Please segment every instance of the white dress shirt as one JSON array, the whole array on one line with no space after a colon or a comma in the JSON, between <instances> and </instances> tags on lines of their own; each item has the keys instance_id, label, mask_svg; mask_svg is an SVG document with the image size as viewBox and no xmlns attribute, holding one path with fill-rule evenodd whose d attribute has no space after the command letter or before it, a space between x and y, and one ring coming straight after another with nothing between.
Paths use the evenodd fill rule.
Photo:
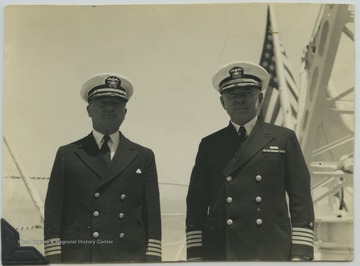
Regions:
<instances>
[{"instance_id":1,"label":"white dress shirt","mask_svg":"<svg viewBox=\"0 0 360 266\"><path fill-rule=\"evenodd\" d=\"M245 127L247 134L247 136L249 136L255 125L258 119L258 118L257 114L254 118L244 125L241 126L244 126ZM232 124L238 133L239 135L239 130L241 125L240 125L237 124L232 121L231 122Z\"/></svg>"},{"instance_id":2,"label":"white dress shirt","mask_svg":"<svg viewBox=\"0 0 360 266\"><path fill-rule=\"evenodd\" d=\"M114 155L120 141L120 134L118 131L108 136L111 138L109 139L108 144L110 151L110 158L112 159ZM100 150L104 141L103 138L104 136L105 135L95 130L92 131L92 132L96 142Z\"/></svg>"}]
</instances>

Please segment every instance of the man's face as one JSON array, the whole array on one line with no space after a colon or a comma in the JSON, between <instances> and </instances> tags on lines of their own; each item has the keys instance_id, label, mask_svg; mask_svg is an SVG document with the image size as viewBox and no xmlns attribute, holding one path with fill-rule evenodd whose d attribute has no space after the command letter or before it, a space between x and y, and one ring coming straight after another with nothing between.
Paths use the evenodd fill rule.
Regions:
<instances>
[{"instance_id":1,"label":"man's face","mask_svg":"<svg viewBox=\"0 0 360 266\"><path fill-rule=\"evenodd\" d=\"M103 134L111 134L119 130L120 126L124 120L127 111L126 107L126 103L122 100L116 97L98 97L100 98L95 98L89 102L87 109L89 117L91 117L94 129L99 132Z\"/></svg>"},{"instance_id":2,"label":"man's face","mask_svg":"<svg viewBox=\"0 0 360 266\"><path fill-rule=\"evenodd\" d=\"M237 88L226 91L222 94L220 98L222 105L229 115L232 121L237 124L242 125L246 124L248 122L256 116L260 105L263 99L263 95L258 88L254 87L245 87L241 88Z\"/></svg>"}]
</instances>

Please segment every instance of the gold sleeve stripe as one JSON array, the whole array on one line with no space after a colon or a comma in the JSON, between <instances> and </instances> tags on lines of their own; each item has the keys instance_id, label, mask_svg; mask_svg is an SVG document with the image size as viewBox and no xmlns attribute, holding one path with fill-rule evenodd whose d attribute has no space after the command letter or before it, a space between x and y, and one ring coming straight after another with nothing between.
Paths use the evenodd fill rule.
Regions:
<instances>
[{"instance_id":1,"label":"gold sleeve stripe","mask_svg":"<svg viewBox=\"0 0 360 266\"><path fill-rule=\"evenodd\" d=\"M150 247L146 248L147 253L149 251L157 252L161 254L161 249L152 247Z\"/></svg>"},{"instance_id":2,"label":"gold sleeve stripe","mask_svg":"<svg viewBox=\"0 0 360 266\"><path fill-rule=\"evenodd\" d=\"M304 241L297 240L293 240L292 243L293 244L305 245L309 246L314 247L314 244L312 242Z\"/></svg>"},{"instance_id":3,"label":"gold sleeve stripe","mask_svg":"<svg viewBox=\"0 0 360 266\"><path fill-rule=\"evenodd\" d=\"M189 240L192 239L202 239L202 235L190 235L192 236L188 236L185 238Z\"/></svg>"},{"instance_id":4,"label":"gold sleeve stripe","mask_svg":"<svg viewBox=\"0 0 360 266\"><path fill-rule=\"evenodd\" d=\"M157 246L149 245L145 248L155 248L161 250L161 246Z\"/></svg>"},{"instance_id":5,"label":"gold sleeve stripe","mask_svg":"<svg viewBox=\"0 0 360 266\"><path fill-rule=\"evenodd\" d=\"M161 246L161 241L159 240L153 239L149 239L148 242L151 243L160 244Z\"/></svg>"},{"instance_id":6,"label":"gold sleeve stripe","mask_svg":"<svg viewBox=\"0 0 360 266\"><path fill-rule=\"evenodd\" d=\"M54 247L45 247L45 252L49 251L60 250L61 250L61 246L56 246Z\"/></svg>"},{"instance_id":7,"label":"gold sleeve stripe","mask_svg":"<svg viewBox=\"0 0 360 266\"><path fill-rule=\"evenodd\" d=\"M161 245L162 244L156 243L149 243L148 242L147 247L152 247L160 249L162 248Z\"/></svg>"},{"instance_id":8,"label":"gold sleeve stripe","mask_svg":"<svg viewBox=\"0 0 360 266\"><path fill-rule=\"evenodd\" d=\"M147 255L151 255L161 257L161 253L153 252L148 252L144 253Z\"/></svg>"},{"instance_id":9,"label":"gold sleeve stripe","mask_svg":"<svg viewBox=\"0 0 360 266\"><path fill-rule=\"evenodd\" d=\"M161 245L161 243L149 242L148 241L148 245L162 246Z\"/></svg>"},{"instance_id":10,"label":"gold sleeve stripe","mask_svg":"<svg viewBox=\"0 0 360 266\"><path fill-rule=\"evenodd\" d=\"M198 243L202 243L202 239L196 240L198 239L193 239L195 240L189 240L185 241L188 243L186 244Z\"/></svg>"},{"instance_id":11,"label":"gold sleeve stripe","mask_svg":"<svg viewBox=\"0 0 360 266\"><path fill-rule=\"evenodd\" d=\"M308 241L312 242L313 240L313 238L312 237L300 236L293 236L292 239L295 240L301 240Z\"/></svg>"},{"instance_id":12,"label":"gold sleeve stripe","mask_svg":"<svg viewBox=\"0 0 360 266\"><path fill-rule=\"evenodd\" d=\"M199 230L195 231L190 231L186 233L186 240L187 248L202 247L203 245L202 238L203 240L203 231Z\"/></svg>"},{"instance_id":13,"label":"gold sleeve stripe","mask_svg":"<svg viewBox=\"0 0 360 266\"><path fill-rule=\"evenodd\" d=\"M54 255L61 254L61 250L56 250L58 251L45 252L45 256L49 256Z\"/></svg>"},{"instance_id":14,"label":"gold sleeve stripe","mask_svg":"<svg viewBox=\"0 0 360 266\"><path fill-rule=\"evenodd\" d=\"M57 243L47 244L44 245L45 248L56 247L60 247L60 242Z\"/></svg>"},{"instance_id":15,"label":"gold sleeve stripe","mask_svg":"<svg viewBox=\"0 0 360 266\"><path fill-rule=\"evenodd\" d=\"M295 233L293 232L292 236L293 238L297 238L301 237L306 238L313 240L314 238L315 237L311 234L297 233Z\"/></svg>"},{"instance_id":16,"label":"gold sleeve stripe","mask_svg":"<svg viewBox=\"0 0 360 266\"><path fill-rule=\"evenodd\" d=\"M186 236L195 235L202 235L202 231L200 230L196 231L190 231L186 233Z\"/></svg>"},{"instance_id":17,"label":"gold sleeve stripe","mask_svg":"<svg viewBox=\"0 0 360 266\"><path fill-rule=\"evenodd\" d=\"M188 244L187 247L187 248L198 247L202 247L203 246L202 243L196 243L192 244Z\"/></svg>"},{"instance_id":18,"label":"gold sleeve stripe","mask_svg":"<svg viewBox=\"0 0 360 266\"><path fill-rule=\"evenodd\" d=\"M156 256L161 258L162 251L161 242L160 240L154 239L149 239L148 241L146 250L145 255L149 255Z\"/></svg>"},{"instance_id":19,"label":"gold sleeve stripe","mask_svg":"<svg viewBox=\"0 0 360 266\"><path fill-rule=\"evenodd\" d=\"M53 246L60 245L60 243L61 245L60 238L51 238L53 239L48 239L44 241L44 246Z\"/></svg>"},{"instance_id":20,"label":"gold sleeve stripe","mask_svg":"<svg viewBox=\"0 0 360 266\"><path fill-rule=\"evenodd\" d=\"M298 227L293 227L293 232L297 232L298 233L302 232L305 233L314 234L314 231L310 229Z\"/></svg>"}]
</instances>

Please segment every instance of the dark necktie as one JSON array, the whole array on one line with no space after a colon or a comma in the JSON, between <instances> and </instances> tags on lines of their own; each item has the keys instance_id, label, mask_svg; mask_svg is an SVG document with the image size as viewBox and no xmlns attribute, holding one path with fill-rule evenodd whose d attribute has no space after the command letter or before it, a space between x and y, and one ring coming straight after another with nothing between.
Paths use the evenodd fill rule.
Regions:
<instances>
[{"instance_id":1,"label":"dark necktie","mask_svg":"<svg viewBox=\"0 0 360 266\"><path fill-rule=\"evenodd\" d=\"M247 134L246 130L244 126L240 126L238 133L239 135L239 139L242 144L244 144L247 138Z\"/></svg>"},{"instance_id":2,"label":"dark necktie","mask_svg":"<svg viewBox=\"0 0 360 266\"><path fill-rule=\"evenodd\" d=\"M103 143L101 147L101 153L104 157L107 163L109 164L111 161L110 149L108 143L108 142L110 139L111 138L107 135L104 135L103 139Z\"/></svg>"}]
</instances>

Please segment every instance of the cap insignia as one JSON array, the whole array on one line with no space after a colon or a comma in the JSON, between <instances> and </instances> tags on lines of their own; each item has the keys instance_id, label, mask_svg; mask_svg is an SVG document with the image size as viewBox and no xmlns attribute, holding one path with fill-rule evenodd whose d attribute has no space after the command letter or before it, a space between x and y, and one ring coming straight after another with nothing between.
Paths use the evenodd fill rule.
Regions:
<instances>
[{"instance_id":1,"label":"cap insignia","mask_svg":"<svg viewBox=\"0 0 360 266\"><path fill-rule=\"evenodd\" d=\"M121 80L116 77L112 76L107 78L106 79L105 81L106 85L110 88L119 88L121 83Z\"/></svg>"},{"instance_id":2,"label":"cap insignia","mask_svg":"<svg viewBox=\"0 0 360 266\"><path fill-rule=\"evenodd\" d=\"M233 68L229 71L229 75L230 74L232 79L238 79L242 77L244 70L243 68L239 67L235 67Z\"/></svg>"}]
</instances>

